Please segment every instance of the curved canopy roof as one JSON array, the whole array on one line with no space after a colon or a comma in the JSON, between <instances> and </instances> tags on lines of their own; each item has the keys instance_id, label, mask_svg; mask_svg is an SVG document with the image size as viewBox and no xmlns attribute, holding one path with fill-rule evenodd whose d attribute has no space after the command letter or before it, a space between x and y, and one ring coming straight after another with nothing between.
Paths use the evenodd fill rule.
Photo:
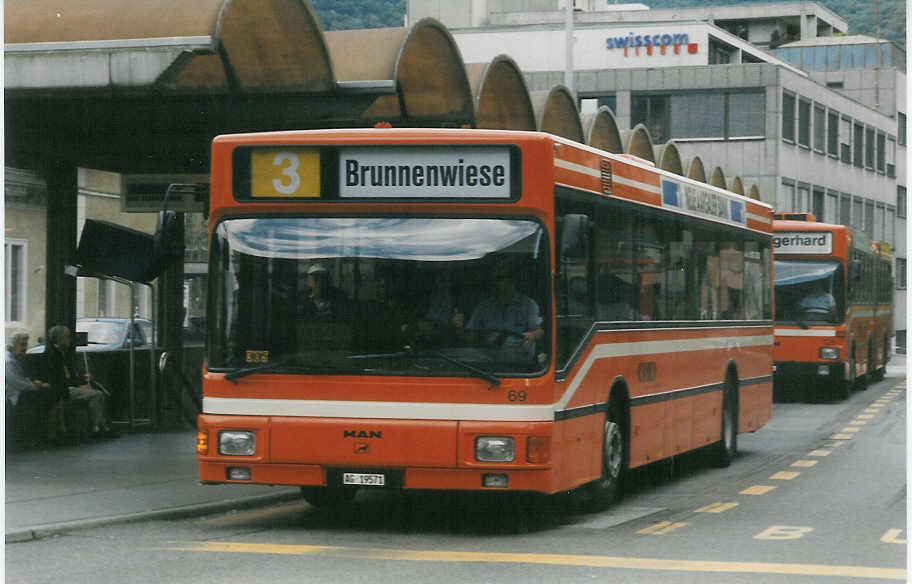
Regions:
<instances>
[{"instance_id":1,"label":"curved canopy roof","mask_svg":"<svg viewBox=\"0 0 912 584\"><path fill-rule=\"evenodd\" d=\"M620 154L624 152L620 133L613 112L606 106L601 106L596 113L584 116L583 121L585 132L586 143L596 148L615 154Z\"/></svg>"},{"instance_id":2,"label":"curved canopy roof","mask_svg":"<svg viewBox=\"0 0 912 584\"><path fill-rule=\"evenodd\" d=\"M4 5L5 31L6 87L13 89L42 89L59 88L120 91L149 87L175 91L217 90L232 91L328 92L336 85L324 38L310 4L303 0L196 0L189 2L166 0L7 0Z\"/></svg>"},{"instance_id":3,"label":"curved canopy roof","mask_svg":"<svg viewBox=\"0 0 912 584\"><path fill-rule=\"evenodd\" d=\"M683 176L683 165L679 151L674 141L670 140L664 144L655 146L655 160L659 168Z\"/></svg>"},{"instance_id":4,"label":"curved canopy roof","mask_svg":"<svg viewBox=\"0 0 912 584\"><path fill-rule=\"evenodd\" d=\"M705 168L701 158L696 156L683 164L683 168L685 172L685 177L705 183L707 182Z\"/></svg>"},{"instance_id":5,"label":"curved canopy roof","mask_svg":"<svg viewBox=\"0 0 912 584\"><path fill-rule=\"evenodd\" d=\"M727 189L726 182L727 182L722 168L717 166L713 171L710 179L709 184L723 189Z\"/></svg>"},{"instance_id":6,"label":"curved canopy roof","mask_svg":"<svg viewBox=\"0 0 912 584\"><path fill-rule=\"evenodd\" d=\"M404 28L333 31L325 35L337 76L340 81L367 84L394 79L399 95L385 95L378 98L361 117L367 121L399 121L409 125L418 125L432 121L471 124L474 120L474 111L471 91L462 58L453 38L443 25L432 19L422 19L409 29Z\"/></svg>"},{"instance_id":7,"label":"curved canopy roof","mask_svg":"<svg viewBox=\"0 0 912 584\"><path fill-rule=\"evenodd\" d=\"M731 191L740 195L745 195L742 179L736 175L732 180L731 188L730 189Z\"/></svg>"},{"instance_id":8,"label":"curved canopy roof","mask_svg":"<svg viewBox=\"0 0 912 584\"><path fill-rule=\"evenodd\" d=\"M759 188L755 183L750 188L747 195L750 198L756 200L761 200Z\"/></svg>"},{"instance_id":9,"label":"curved canopy roof","mask_svg":"<svg viewBox=\"0 0 912 584\"><path fill-rule=\"evenodd\" d=\"M536 129L535 114L528 89L521 71L513 59L505 55L499 55L489 63L466 64L466 71L474 99L476 127L484 129L502 129L532 131Z\"/></svg>"},{"instance_id":10,"label":"curved canopy roof","mask_svg":"<svg viewBox=\"0 0 912 584\"><path fill-rule=\"evenodd\" d=\"M532 92L532 101L539 130L579 142L584 142L583 132L579 114L575 104L575 100L569 90L564 85L557 85L548 91L538 91Z\"/></svg>"},{"instance_id":11,"label":"curved canopy roof","mask_svg":"<svg viewBox=\"0 0 912 584\"><path fill-rule=\"evenodd\" d=\"M651 162L655 165L656 161L652 141L648 130L643 124L639 123L631 130L622 131L621 136L624 146L624 153L629 154Z\"/></svg>"}]
</instances>

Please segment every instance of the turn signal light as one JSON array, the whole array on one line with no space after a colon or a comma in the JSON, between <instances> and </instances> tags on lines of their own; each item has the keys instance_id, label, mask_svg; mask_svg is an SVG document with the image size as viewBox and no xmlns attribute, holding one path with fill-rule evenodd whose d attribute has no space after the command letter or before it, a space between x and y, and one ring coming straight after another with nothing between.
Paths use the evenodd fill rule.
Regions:
<instances>
[{"instance_id":1,"label":"turn signal light","mask_svg":"<svg viewBox=\"0 0 912 584\"><path fill-rule=\"evenodd\" d=\"M527 439L527 462L536 464L549 463L551 460L551 436L529 436Z\"/></svg>"},{"instance_id":2,"label":"turn signal light","mask_svg":"<svg viewBox=\"0 0 912 584\"><path fill-rule=\"evenodd\" d=\"M197 434L197 443L196 441L197 451L198 455L209 455L209 450L208 431L204 430L199 430Z\"/></svg>"}]
</instances>

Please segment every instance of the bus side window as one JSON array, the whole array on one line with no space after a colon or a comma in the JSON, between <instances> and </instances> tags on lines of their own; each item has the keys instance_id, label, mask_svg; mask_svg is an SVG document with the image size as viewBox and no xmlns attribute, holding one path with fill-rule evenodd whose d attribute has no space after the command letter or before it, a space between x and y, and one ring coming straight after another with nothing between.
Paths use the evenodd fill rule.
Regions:
<instances>
[{"instance_id":1,"label":"bus side window","mask_svg":"<svg viewBox=\"0 0 912 584\"><path fill-rule=\"evenodd\" d=\"M663 228L661 222L646 214L641 214L637 223L636 240L636 272L638 293L637 310L637 320L659 320L664 318L662 302L666 292L664 267L665 261L665 244L660 238Z\"/></svg>"},{"instance_id":2,"label":"bus side window","mask_svg":"<svg viewBox=\"0 0 912 584\"><path fill-rule=\"evenodd\" d=\"M595 236L595 250L597 270L597 279L598 319L605 321L634 321L635 293L633 266L633 240L632 235L633 215L622 208L602 207L599 211Z\"/></svg>"},{"instance_id":3,"label":"bus side window","mask_svg":"<svg viewBox=\"0 0 912 584\"><path fill-rule=\"evenodd\" d=\"M720 247L721 289L720 307L725 320L744 320L744 254L739 241L722 241Z\"/></svg>"},{"instance_id":4,"label":"bus side window","mask_svg":"<svg viewBox=\"0 0 912 584\"><path fill-rule=\"evenodd\" d=\"M713 233L701 230L697 232L696 249L696 259L699 296L699 320L716 320L721 318L720 300L719 296L720 288L720 270L718 249Z\"/></svg>"}]
</instances>

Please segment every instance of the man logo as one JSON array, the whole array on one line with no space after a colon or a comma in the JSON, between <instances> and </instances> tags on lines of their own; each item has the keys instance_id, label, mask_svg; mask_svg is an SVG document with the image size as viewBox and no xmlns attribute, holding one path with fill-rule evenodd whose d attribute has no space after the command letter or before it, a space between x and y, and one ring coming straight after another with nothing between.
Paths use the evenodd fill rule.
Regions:
<instances>
[{"instance_id":1,"label":"man logo","mask_svg":"<svg viewBox=\"0 0 912 584\"><path fill-rule=\"evenodd\" d=\"M344 438L356 438L371 439L375 438L378 439L382 439L382 431L378 431L352 430L344 430L343 435Z\"/></svg>"}]
</instances>

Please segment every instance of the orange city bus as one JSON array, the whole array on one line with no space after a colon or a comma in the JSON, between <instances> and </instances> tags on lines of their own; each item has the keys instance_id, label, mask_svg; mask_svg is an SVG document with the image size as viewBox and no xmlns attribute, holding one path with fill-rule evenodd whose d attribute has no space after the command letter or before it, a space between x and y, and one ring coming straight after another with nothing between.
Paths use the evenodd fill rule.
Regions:
<instances>
[{"instance_id":1,"label":"orange city bus","mask_svg":"<svg viewBox=\"0 0 912 584\"><path fill-rule=\"evenodd\" d=\"M202 483L298 485L307 501L317 505L346 503L359 487L572 493L588 503L612 501L627 470L708 445L723 467L735 456L738 432L754 432L770 419L772 398L772 216L765 204L660 170L642 159L613 155L545 133L484 130L355 129L276 132L216 137L212 147L207 351L198 439L199 472Z\"/></svg>"},{"instance_id":2,"label":"orange city bus","mask_svg":"<svg viewBox=\"0 0 912 584\"><path fill-rule=\"evenodd\" d=\"M870 241L865 233L840 225L817 222L811 213L776 213L774 222L775 292L775 377L778 393L786 394L798 388L821 385L825 391L840 399L847 399L853 387L865 388L869 379L882 378L891 352L892 324L892 303L891 252L887 244Z\"/></svg>"}]
</instances>

